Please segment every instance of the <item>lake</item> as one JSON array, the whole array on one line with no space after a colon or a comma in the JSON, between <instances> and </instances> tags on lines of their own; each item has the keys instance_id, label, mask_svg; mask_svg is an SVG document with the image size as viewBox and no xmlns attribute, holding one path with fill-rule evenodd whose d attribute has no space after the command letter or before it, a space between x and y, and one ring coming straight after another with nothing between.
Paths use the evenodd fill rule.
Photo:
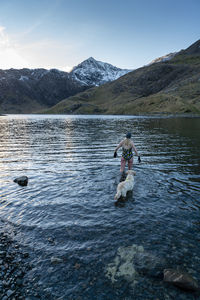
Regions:
<instances>
[{"instance_id":1,"label":"lake","mask_svg":"<svg viewBox=\"0 0 200 300\"><path fill-rule=\"evenodd\" d=\"M33 267L26 275L26 278L41 295L41 299L82 299L86 300L103 299L143 299L197 299L195 295L180 290L163 282L161 275L163 268L182 268L200 281L200 134L200 117L151 116L109 116L9 115L0 117L0 184L1 188L0 217L11 232L15 231L14 239L28 250ZM118 205L113 202L120 176L120 149L117 158L113 159L113 152L120 140L124 138L127 131L132 132L132 138L143 162L139 164L135 156L133 168L136 172L134 191L128 194L127 201ZM28 187L22 187L13 182L15 178L24 175L29 177Z\"/></svg>"}]
</instances>

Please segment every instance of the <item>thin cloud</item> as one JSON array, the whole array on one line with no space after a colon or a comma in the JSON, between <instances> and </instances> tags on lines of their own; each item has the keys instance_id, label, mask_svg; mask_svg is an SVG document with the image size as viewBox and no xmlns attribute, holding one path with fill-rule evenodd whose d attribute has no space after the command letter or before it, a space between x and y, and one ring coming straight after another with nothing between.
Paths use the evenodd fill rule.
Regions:
<instances>
[{"instance_id":1,"label":"thin cloud","mask_svg":"<svg viewBox=\"0 0 200 300\"><path fill-rule=\"evenodd\" d=\"M65 41L57 41L47 38L39 40L32 42L26 42L21 39L8 35L5 27L0 25L0 69L19 68L43 68L50 69L54 68L69 72L74 65L74 58L76 50L81 44L76 43L72 43Z\"/></svg>"}]
</instances>

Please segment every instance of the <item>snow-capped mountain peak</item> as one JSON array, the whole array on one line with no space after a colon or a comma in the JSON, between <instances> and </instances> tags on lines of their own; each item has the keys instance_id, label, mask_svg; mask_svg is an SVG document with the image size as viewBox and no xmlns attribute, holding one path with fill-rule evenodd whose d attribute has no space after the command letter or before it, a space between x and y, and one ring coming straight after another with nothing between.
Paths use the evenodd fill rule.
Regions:
<instances>
[{"instance_id":1,"label":"snow-capped mountain peak","mask_svg":"<svg viewBox=\"0 0 200 300\"><path fill-rule=\"evenodd\" d=\"M131 70L118 68L108 63L103 62L95 60L93 57L89 57L89 58L85 60L81 63L75 67L73 69L70 73L75 80L79 81L82 85L91 86L98 86L107 82L115 80L120 77L133 70Z\"/></svg>"}]
</instances>

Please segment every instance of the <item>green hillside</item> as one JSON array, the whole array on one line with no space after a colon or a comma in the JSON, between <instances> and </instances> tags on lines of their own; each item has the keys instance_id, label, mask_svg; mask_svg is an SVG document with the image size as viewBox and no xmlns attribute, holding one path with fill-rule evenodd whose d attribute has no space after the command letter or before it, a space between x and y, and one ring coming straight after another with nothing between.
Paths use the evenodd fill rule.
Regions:
<instances>
[{"instance_id":1,"label":"green hillside","mask_svg":"<svg viewBox=\"0 0 200 300\"><path fill-rule=\"evenodd\" d=\"M71 114L122 114L167 113L200 113L200 41L198 41L187 49L179 52L174 58L167 62L155 63L138 69L125 75L117 80L98 87L92 88L76 95L63 100L56 105L43 112L48 113Z\"/></svg>"}]
</instances>

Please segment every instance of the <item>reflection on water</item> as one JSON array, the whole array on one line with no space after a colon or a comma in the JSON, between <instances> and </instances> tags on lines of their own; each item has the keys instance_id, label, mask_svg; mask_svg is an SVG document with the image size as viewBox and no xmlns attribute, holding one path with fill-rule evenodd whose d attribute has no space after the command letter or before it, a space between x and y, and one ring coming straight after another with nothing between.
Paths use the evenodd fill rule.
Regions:
<instances>
[{"instance_id":1,"label":"reflection on water","mask_svg":"<svg viewBox=\"0 0 200 300\"><path fill-rule=\"evenodd\" d=\"M129 117L119 116L55 116L13 115L0 118L0 184L1 188L0 213L1 219L9 221L10 226L17 228L16 240L28 247L35 267L27 276L30 281L40 282L40 290L47 288L51 291L52 300L62 296L66 299L125 299L132 299L133 288L124 276L120 281L120 275L114 286L106 275L106 270L112 263L120 249L129 249L135 245L140 245L149 258L157 257L162 263L163 268L184 265L186 270L192 270L198 280L200 271L199 257L200 249L199 243L200 237L199 217L200 201L199 151L200 147L200 118ZM142 156L142 163L138 164L137 159L133 160L136 173L134 190L123 207L116 207L113 200L119 179L120 157L113 159L113 150L127 131L131 131L135 145ZM134 255L134 268L139 277L134 285L134 299L164 299L169 290L163 284L152 277L149 270L141 272L141 261L138 265L138 257ZM17 186L12 179L25 174L29 177L29 185L25 187ZM63 263L53 268L49 259L53 256L62 257ZM73 267L77 262L82 266L78 272ZM177 300L181 292L173 290L174 296ZM191 295L186 298L181 293L181 299L193 299ZM116 269L116 274L120 274L120 270ZM55 243L48 243L51 239Z\"/></svg>"}]
</instances>

